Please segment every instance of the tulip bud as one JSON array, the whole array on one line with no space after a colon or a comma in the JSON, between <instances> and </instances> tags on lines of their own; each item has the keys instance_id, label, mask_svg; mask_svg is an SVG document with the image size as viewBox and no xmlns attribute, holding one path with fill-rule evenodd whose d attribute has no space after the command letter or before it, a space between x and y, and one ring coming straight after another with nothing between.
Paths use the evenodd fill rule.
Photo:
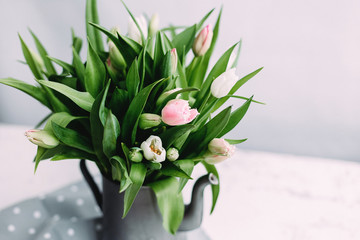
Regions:
<instances>
[{"instance_id":1,"label":"tulip bud","mask_svg":"<svg viewBox=\"0 0 360 240\"><path fill-rule=\"evenodd\" d=\"M171 72L173 75L176 71L177 67L178 57L177 53L176 48L173 48L171 51Z\"/></svg>"},{"instance_id":2,"label":"tulip bud","mask_svg":"<svg viewBox=\"0 0 360 240\"><path fill-rule=\"evenodd\" d=\"M195 55L198 56L202 56L206 53L210 46L212 41L213 33L213 32L210 25L207 25L198 35L195 39L194 43L192 48Z\"/></svg>"},{"instance_id":3,"label":"tulip bud","mask_svg":"<svg viewBox=\"0 0 360 240\"><path fill-rule=\"evenodd\" d=\"M117 36L118 33L120 36L120 30L119 26L116 26L112 28L111 27L110 32L116 36ZM110 39L107 40L110 41Z\"/></svg>"},{"instance_id":4,"label":"tulip bud","mask_svg":"<svg viewBox=\"0 0 360 240\"><path fill-rule=\"evenodd\" d=\"M219 98L226 96L238 80L238 76L235 73L236 69L234 68L233 68L226 71L217 77L213 82L211 86L211 92L214 97Z\"/></svg>"},{"instance_id":5,"label":"tulip bud","mask_svg":"<svg viewBox=\"0 0 360 240\"><path fill-rule=\"evenodd\" d=\"M178 159L179 157L179 153L177 149L175 148L169 148L167 151L167 159L170 161L174 161Z\"/></svg>"},{"instance_id":6,"label":"tulip bud","mask_svg":"<svg viewBox=\"0 0 360 240\"><path fill-rule=\"evenodd\" d=\"M215 154L220 155L230 156L235 150L235 146L232 145L228 143L225 139L219 138L214 138L213 141L212 139L208 145L208 149L211 153Z\"/></svg>"},{"instance_id":7,"label":"tulip bud","mask_svg":"<svg viewBox=\"0 0 360 240\"><path fill-rule=\"evenodd\" d=\"M149 36L152 37L156 34L159 28L159 17L157 13L155 13L152 17L149 24Z\"/></svg>"},{"instance_id":8,"label":"tulip bud","mask_svg":"<svg viewBox=\"0 0 360 240\"><path fill-rule=\"evenodd\" d=\"M128 36L132 39L140 44L142 44L142 39L141 34L139 29L131 17L129 18L128 27ZM147 22L144 16L142 14L140 17L136 17L135 19L137 22L143 34L145 39L147 38L148 30Z\"/></svg>"},{"instance_id":9,"label":"tulip bud","mask_svg":"<svg viewBox=\"0 0 360 240\"><path fill-rule=\"evenodd\" d=\"M134 162L141 162L143 158L143 156L141 152L141 148L136 147L132 147L134 148L131 148L129 156L129 159Z\"/></svg>"},{"instance_id":10,"label":"tulip bud","mask_svg":"<svg viewBox=\"0 0 360 240\"><path fill-rule=\"evenodd\" d=\"M183 88L176 88L165 92L161 94L156 102L156 105L160 105L167 97L173 93L182 89ZM176 99L180 98L181 94L178 94L176 97Z\"/></svg>"},{"instance_id":11,"label":"tulip bud","mask_svg":"<svg viewBox=\"0 0 360 240\"><path fill-rule=\"evenodd\" d=\"M53 148L59 145L60 142L59 141L53 134L54 133L44 130L29 130L25 132L25 136L29 139L28 140L37 145L44 148Z\"/></svg>"},{"instance_id":12,"label":"tulip bud","mask_svg":"<svg viewBox=\"0 0 360 240\"><path fill-rule=\"evenodd\" d=\"M208 145L208 150L203 156L204 160L208 163L211 164L215 164L223 161L227 159L232 156L235 152L235 146L229 144L226 140L218 138L214 138Z\"/></svg>"},{"instance_id":13,"label":"tulip bud","mask_svg":"<svg viewBox=\"0 0 360 240\"><path fill-rule=\"evenodd\" d=\"M144 130L147 129L158 126L161 122L161 116L160 116L156 114L147 113L143 113L140 117L139 122L139 128Z\"/></svg>"},{"instance_id":14,"label":"tulip bud","mask_svg":"<svg viewBox=\"0 0 360 240\"><path fill-rule=\"evenodd\" d=\"M109 44L109 57L111 61L111 65L117 70L120 71L126 68L126 63L122 55L119 50L112 41L109 41L108 46Z\"/></svg>"}]
</instances>

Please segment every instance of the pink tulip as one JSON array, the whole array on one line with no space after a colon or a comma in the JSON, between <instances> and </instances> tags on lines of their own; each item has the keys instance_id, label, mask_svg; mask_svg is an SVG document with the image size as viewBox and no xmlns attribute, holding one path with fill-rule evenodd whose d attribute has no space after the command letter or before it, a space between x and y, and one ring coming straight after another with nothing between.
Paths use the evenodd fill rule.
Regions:
<instances>
[{"instance_id":1,"label":"pink tulip","mask_svg":"<svg viewBox=\"0 0 360 240\"><path fill-rule=\"evenodd\" d=\"M193 48L192 46L193 51L196 56L202 56L206 53L210 46L212 41L213 33L213 32L210 25L207 25L199 34L194 41Z\"/></svg>"},{"instance_id":2,"label":"pink tulip","mask_svg":"<svg viewBox=\"0 0 360 240\"><path fill-rule=\"evenodd\" d=\"M188 101L180 99L172 99L174 100L170 100L162 110L162 118L163 122L167 124L167 125L174 126L186 124L192 121L199 113L196 109L190 109L190 107Z\"/></svg>"}]
</instances>

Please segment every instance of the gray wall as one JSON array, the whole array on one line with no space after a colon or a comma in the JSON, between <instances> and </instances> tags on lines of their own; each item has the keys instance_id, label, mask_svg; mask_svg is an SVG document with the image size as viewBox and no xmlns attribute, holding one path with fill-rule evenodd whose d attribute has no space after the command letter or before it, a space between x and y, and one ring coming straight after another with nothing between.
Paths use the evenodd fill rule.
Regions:
<instances>
[{"instance_id":1,"label":"gray wall","mask_svg":"<svg viewBox=\"0 0 360 240\"><path fill-rule=\"evenodd\" d=\"M351 160L360 160L360 125L359 90L360 70L360 31L360 2L353 0L342 1L334 0L311 0L295 1L277 0L239 1L191 0L177 1L144 0L140 1L126 1L136 16L144 12L150 15L155 12L159 12L162 27L172 22L179 25L192 24L213 7L219 8L223 4L224 10L219 41L215 56L219 56L231 45L242 37L243 47L237 73L242 76L262 66L266 67L261 73L239 91L240 95L249 96L254 94L257 100L265 101L267 105L253 105L240 126L230 134L228 138L250 138L239 147L253 149L337 158ZM74 0L51 1L47 0L0 0L0 77L12 76L30 82L34 82L27 67L15 61L22 58L17 32L21 33L27 43L33 46L26 27L31 27L46 46L50 55L70 62L71 57L70 44L71 44L70 27L72 26L79 35L84 36L84 1ZM46 114L46 110L29 97L5 86L0 86L0 121L10 123L33 125ZM117 24L125 34L128 17L119 0L99 1L100 23L109 28ZM241 101L234 101L230 103L238 107ZM209 21L214 22L216 14Z\"/></svg>"}]
</instances>

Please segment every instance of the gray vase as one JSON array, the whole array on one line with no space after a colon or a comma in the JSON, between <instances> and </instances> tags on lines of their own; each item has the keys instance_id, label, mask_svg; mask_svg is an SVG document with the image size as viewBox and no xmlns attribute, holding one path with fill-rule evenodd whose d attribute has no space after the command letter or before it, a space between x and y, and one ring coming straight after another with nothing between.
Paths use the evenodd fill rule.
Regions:
<instances>
[{"instance_id":1,"label":"gray vase","mask_svg":"<svg viewBox=\"0 0 360 240\"><path fill-rule=\"evenodd\" d=\"M101 194L86 168L85 161L82 160L80 164L81 170L93 193L99 205L103 211L103 235L101 240L211 240L200 227L203 213L203 192L205 187L210 184L217 184L217 178L213 175L206 175L198 179L194 185L192 195L191 203L185 207L184 219L176 234L172 235L165 230L162 225L162 217L158 207L156 198L154 193L150 187L143 186L136 197L132 206L126 217L122 219L124 200L124 193L119 193L119 183L113 181L103 176L103 193Z\"/></svg>"}]
</instances>

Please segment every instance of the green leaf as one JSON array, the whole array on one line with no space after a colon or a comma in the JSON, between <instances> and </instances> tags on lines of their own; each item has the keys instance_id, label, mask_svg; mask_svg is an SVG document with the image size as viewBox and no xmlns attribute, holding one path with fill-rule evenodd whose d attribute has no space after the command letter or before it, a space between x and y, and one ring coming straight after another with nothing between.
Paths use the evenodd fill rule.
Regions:
<instances>
[{"instance_id":1,"label":"green leaf","mask_svg":"<svg viewBox=\"0 0 360 240\"><path fill-rule=\"evenodd\" d=\"M185 89L188 88L188 82L184 67L183 69L183 66L180 61L178 61L177 72L179 74L178 81L176 81L176 88L181 88ZM184 99L188 99L188 97L185 93L184 95Z\"/></svg>"},{"instance_id":2,"label":"green leaf","mask_svg":"<svg viewBox=\"0 0 360 240\"><path fill-rule=\"evenodd\" d=\"M213 9L208 12L199 22L196 26L196 30L198 31L201 30L202 27L204 23L212 13L215 9L214 7Z\"/></svg>"},{"instance_id":3,"label":"green leaf","mask_svg":"<svg viewBox=\"0 0 360 240\"><path fill-rule=\"evenodd\" d=\"M29 67L36 79L41 79L43 78L41 72L41 70L37 63L36 64L35 58L28 47L27 46L19 34L20 42L21 40L21 45L24 57Z\"/></svg>"},{"instance_id":4,"label":"green leaf","mask_svg":"<svg viewBox=\"0 0 360 240\"><path fill-rule=\"evenodd\" d=\"M81 59L75 48L73 46L73 64L75 69L76 75L80 81L83 87L84 85L85 87L85 67L81 60Z\"/></svg>"},{"instance_id":5,"label":"green leaf","mask_svg":"<svg viewBox=\"0 0 360 240\"><path fill-rule=\"evenodd\" d=\"M124 199L124 210L123 217L121 218L125 218L131 207L135 199L135 198L143 184L146 174L146 166L140 163L133 163L131 167L130 174L130 178L132 182L132 184L126 189Z\"/></svg>"},{"instance_id":6,"label":"green leaf","mask_svg":"<svg viewBox=\"0 0 360 240\"><path fill-rule=\"evenodd\" d=\"M159 83L165 80L161 79L149 85L140 91L134 98L130 104L130 105L123 119L127 119L123 123L122 139L124 139L128 141L130 140L132 145L134 144L135 140L138 123L141 114L144 108L148 98L153 88Z\"/></svg>"},{"instance_id":7,"label":"green leaf","mask_svg":"<svg viewBox=\"0 0 360 240\"><path fill-rule=\"evenodd\" d=\"M71 121L84 118L85 117L73 116L66 112L60 112L58 113L53 113L49 118L43 130L52 131L53 133L52 124L55 123L60 126L65 128Z\"/></svg>"},{"instance_id":8,"label":"green leaf","mask_svg":"<svg viewBox=\"0 0 360 240\"><path fill-rule=\"evenodd\" d=\"M156 36L155 45L154 59L153 72L154 75L157 75L156 71L160 68L160 65L164 57L165 53L171 50L172 49L171 47L167 47L167 43L166 45L165 40L164 33L160 31L158 31Z\"/></svg>"},{"instance_id":9,"label":"green leaf","mask_svg":"<svg viewBox=\"0 0 360 240\"><path fill-rule=\"evenodd\" d=\"M163 57L160 64L159 65L157 70L158 70L157 74L159 74L155 77L160 78L165 78L170 77L172 73L171 72L171 67L172 69L171 62L171 51L169 50Z\"/></svg>"},{"instance_id":10,"label":"green leaf","mask_svg":"<svg viewBox=\"0 0 360 240\"><path fill-rule=\"evenodd\" d=\"M176 48L178 55L178 60L183 59L188 52L191 48L193 44L195 38L196 30L196 24L192 26L188 28L187 28L182 32L176 35L172 42L172 45ZM185 64L184 61L183 64Z\"/></svg>"},{"instance_id":11,"label":"green leaf","mask_svg":"<svg viewBox=\"0 0 360 240\"><path fill-rule=\"evenodd\" d=\"M118 136L119 138L120 132L120 125L116 117L112 113L109 109L104 128L103 143L103 148L105 155L109 158L110 158L115 155L116 155L117 141Z\"/></svg>"},{"instance_id":12,"label":"green leaf","mask_svg":"<svg viewBox=\"0 0 360 240\"><path fill-rule=\"evenodd\" d=\"M54 122L52 122L52 128L55 135L62 143L69 146L86 152L94 155L94 151L91 143L88 137L86 137L82 135L76 131L72 129L66 128L59 125Z\"/></svg>"},{"instance_id":13,"label":"green leaf","mask_svg":"<svg viewBox=\"0 0 360 240\"><path fill-rule=\"evenodd\" d=\"M65 70L63 71L66 71L72 75L74 76L75 74L75 69L72 65L65 62L61 60L48 56L49 59L60 66Z\"/></svg>"},{"instance_id":14,"label":"green leaf","mask_svg":"<svg viewBox=\"0 0 360 240\"><path fill-rule=\"evenodd\" d=\"M0 83L4 84L11 87L15 88L29 95L37 100L44 105L49 108L51 107L47 99L45 94L42 89L39 88L26 83L20 80L15 79L11 78L2 78L4 79L0 79Z\"/></svg>"},{"instance_id":15,"label":"green leaf","mask_svg":"<svg viewBox=\"0 0 360 240\"><path fill-rule=\"evenodd\" d=\"M162 164L157 162L153 162L148 161L144 162L144 163L149 170L147 174L150 174L148 173L152 170L160 170L162 168Z\"/></svg>"},{"instance_id":16,"label":"green leaf","mask_svg":"<svg viewBox=\"0 0 360 240\"><path fill-rule=\"evenodd\" d=\"M105 83L106 71L104 64L93 48L89 41L89 45L87 59L87 63L85 71L85 87L87 91L88 92L95 98L101 92L104 87Z\"/></svg>"},{"instance_id":17,"label":"green leaf","mask_svg":"<svg viewBox=\"0 0 360 240\"><path fill-rule=\"evenodd\" d=\"M130 66L135 58L137 57L140 52L142 48L138 43L124 36L120 35L117 32L117 36L113 34L109 31L103 27L93 23L90 23L92 26L98 29L104 33L110 40L114 42L115 46L117 47L124 58L128 66Z\"/></svg>"},{"instance_id":18,"label":"green leaf","mask_svg":"<svg viewBox=\"0 0 360 240\"><path fill-rule=\"evenodd\" d=\"M122 119L122 116L126 113L129 102L128 92L122 89L120 89L117 87L116 87L112 95L112 97L110 101L110 108L114 114L119 118L117 119Z\"/></svg>"},{"instance_id":19,"label":"green leaf","mask_svg":"<svg viewBox=\"0 0 360 240\"><path fill-rule=\"evenodd\" d=\"M247 139L248 138L244 139L236 140L229 139L225 139L228 143L234 145L242 143L246 141Z\"/></svg>"},{"instance_id":20,"label":"green leaf","mask_svg":"<svg viewBox=\"0 0 360 240\"><path fill-rule=\"evenodd\" d=\"M223 97L225 97L236 98L245 100L249 100L249 98L241 96L233 95L227 95ZM267 103L261 102L253 99L250 101L256 103L264 105Z\"/></svg>"},{"instance_id":21,"label":"green leaf","mask_svg":"<svg viewBox=\"0 0 360 240\"><path fill-rule=\"evenodd\" d=\"M127 147L125 143L122 142L121 145L121 147L123 151L125 157L126 159L127 165L130 169L130 163L131 161L129 155L130 157L130 151L128 147Z\"/></svg>"},{"instance_id":22,"label":"green leaf","mask_svg":"<svg viewBox=\"0 0 360 240\"><path fill-rule=\"evenodd\" d=\"M60 83L42 80L37 81L41 84L61 93L70 99L76 104L83 109L89 112L91 111L92 106L94 102L94 98L87 92L81 92L73 89L65 85Z\"/></svg>"},{"instance_id":23,"label":"green leaf","mask_svg":"<svg viewBox=\"0 0 360 240\"><path fill-rule=\"evenodd\" d=\"M210 88L213 81L221 74L226 71L227 65L231 55L234 49L238 44L237 42L236 44L229 48L219 59L212 69L204 82L201 87L201 91L200 91L195 105L198 107L205 100L206 96L210 91Z\"/></svg>"},{"instance_id":24,"label":"green leaf","mask_svg":"<svg viewBox=\"0 0 360 240\"><path fill-rule=\"evenodd\" d=\"M71 29L72 37L72 45L74 49L75 49L78 54L80 53L82 46L82 39L76 36L74 31L75 30Z\"/></svg>"},{"instance_id":25,"label":"green leaf","mask_svg":"<svg viewBox=\"0 0 360 240\"><path fill-rule=\"evenodd\" d=\"M78 149L67 147L59 153L55 154L54 157L51 158L51 161L55 161L73 159L85 159L93 161L96 161L96 156L87 152Z\"/></svg>"},{"instance_id":26,"label":"green leaf","mask_svg":"<svg viewBox=\"0 0 360 240\"><path fill-rule=\"evenodd\" d=\"M46 50L41 43L35 34L29 29L30 32L34 40L38 51L44 63L46 69L49 75L55 75L57 74L55 69L52 63L48 58L48 54Z\"/></svg>"},{"instance_id":27,"label":"green leaf","mask_svg":"<svg viewBox=\"0 0 360 240\"><path fill-rule=\"evenodd\" d=\"M177 177L181 178L192 179L189 175L178 166L173 163L169 161L168 161L163 164L162 163L162 167L160 170L161 173L166 176Z\"/></svg>"},{"instance_id":28,"label":"green leaf","mask_svg":"<svg viewBox=\"0 0 360 240\"><path fill-rule=\"evenodd\" d=\"M125 160L122 158L118 156L115 156L111 158L110 162L112 166L112 174L113 180L116 180L120 182L120 186L119 193L120 193L126 190L132 183L132 182L128 173L128 172Z\"/></svg>"},{"instance_id":29,"label":"green leaf","mask_svg":"<svg viewBox=\"0 0 360 240\"><path fill-rule=\"evenodd\" d=\"M94 102L94 103L90 112L90 117L91 133L93 148L94 146L95 153L98 158L100 165L101 163L101 168L102 172L106 173L110 168L108 160L103 151L103 147L104 127L105 123L107 114L107 110L105 107L105 100L108 92L110 81L107 85L97 97Z\"/></svg>"},{"instance_id":30,"label":"green leaf","mask_svg":"<svg viewBox=\"0 0 360 240\"><path fill-rule=\"evenodd\" d=\"M180 137L186 133L191 131L195 126L193 125L187 124L185 125L177 126L169 128L161 134L159 136L162 140L162 144L163 146L166 150Z\"/></svg>"},{"instance_id":31,"label":"green leaf","mask_svg":"<svg viewBox=\"0 0 360 240\"><path fill-rule=\"evenodd\" d=\"M122 0L121 1L125 8L128 13L134 22L138 29L141 35L142 43L146 42L145 41L144 33L143 33L141 28L136 19L133 15L129 9L126 5L124 1Z\"/></svg>"},{"instance_id":32,"label":"green leaf","mask_svg":"<svg viewBox=\"0 0 360 240\"><path fill-rule=\"evenodd\" d=\"M178 160L173 163L178 166L181 169L189 176L191 176L192 173L194 168L194 161L192 160L185 159L183 160ZM178 192L180 193L182 191L189 179L187 178L181 178L180 181L179 188Z\"/></svg>"},{"instance_id":33,"label":"green leaf","mask_svg":"<svg viewBox=\"0 0 360 240\"><path fill-rule=\"evenodd\" d=\"M48 131L53 132L52 126L52 122L54 122L59 125L63 127L66 127L72 120L83 118L81 117L75 117L65 112L60 112L62 113L55 113L51 115L46 124L44 128L44 130ZM38 147L37 152L37 153L34 160L35 164L35 171L34 169L35 173L39 164L41 160L49 158L57 154L61 153L64 147L64 146L61 145L55 148L49 149Z\"/></svg>"},{"instance_id":34,"label":"green leaf","mask_svg":"<svg viewBox=\"0 0 360 240\"><path fill-rule=\"evenodd\" d=\"M252 97L241 106L232 113L231 114L228 122L226 126L221 132L218 136L218 137L222 137L223 136L234 128L239 123L246 113L250 105L252 98Z\"/></svg>"},{"instance_id":35,"label":"green leaf","mask_svg":"<svg viewBox=\"0 0 360 240\"><path fill-rule=\"evenodd\" d=\"M220 180L219 175L215 166L207 163L203 161L201 163L203 164L206 169L208 173L212 173L213 174L217 177L218 180L218 184L217 185L213 184L211 185L212 193L212 206L210 214L213 213L214 210L217 202L220 190Z\"/></svg>"},{"instance_id":36,"label":"green leaf","mask_svg":"<svg viewBox=\"0 0 360 240\"><path fill-rule=\"evenodd\" d=\"M138 62L136 58L135 59L130 67L126 77L126 87L128 91L130 101L131 101L138 92L138 88L140 83L140 81Z\"/></svg>"},{"instance_id":37,"label":"green leaf","mask_svg":"<svg viewBox=\"0 0 360 240\"><path fill-rule=\"evenodd\" d=\"M195 155L205 149L210 141L214 138L218 137L228 123L230 116L231 110L231 106L230 106L222 111L202 127L197 131L190 135L187 141L184 146L184 148L181 152L188 154Z\"/></svg>"},{"instance_id":38,"label":"green leaf","mask_svg":"<svg viewBox=\"0 0 360 240\"><path fill-rule=\"evenodd\" d=\"M97 1L95 0L87 0L86 3L86 30L88 38L89 43L91 43L94 47L95 51L99 52L104 51L104 48L102 38L100 32L96 31L93 27L89 25L89 23L93 23L98 24L99 20L97 8Z\"/></svg>"},{"instance_id":39,"label":"green leaf","mask_svg":"<svg viewBox=\"0 0 360 240\"><path fill-rule=\"evenodd\" d=\"M242 40L240 39L236 55L235 59L232 65L232 66L229 67L231 68L235 68L237 67L240 56L241 48L242 44Z\"/></svg>"},{"instance_id":40,"label":"green leaf","mask_svg":"<svg viewBox=\"0 0 360 240\"><path fill-rule=\"evenodd\" d=\"M245 76L236 82L236 83L232 88L228 94L228 95L232 95L233 94L243 85L249 80L259 73L263 68L262 66L261 68L260 68ZM228 100L230 96L226 96L222 98L221 98L217 104L215 106L213 111L217 110L220 107Z\"/></svg>"},{"instance_id":41,"label":"green leaf","mask_svg":"<svg viewBox=\"0 0 360 240\"><path fill-rule=\"evenodd\" d=\"M139 56L138 62L139 68L141 74L140 89L142 89L144 85L145 79L145 77L147 74L150 79L154 79L153 74L152 76L153 63L154 65L152 57L150 56L148 52L148 48L149 44L153 44L151 40L147 40L144 47L141 52ZM161 79L159 78L154 78L157 79Z\"/></svg>"},{"instance_id":42,"label":"green leaf","mask_svg":"<svg viewBox=\"0 0 360 240\"><path fill-rule=\"evenodd\" d=\"M155 193L158 205L163 218L163 226L170 234L175 234L179 227L183 219L184 213L184 204L182 194L178 192L179 187L179 183L176 178L171 177L155 182L149 184Z\"/></svg>"}]
</instances>

